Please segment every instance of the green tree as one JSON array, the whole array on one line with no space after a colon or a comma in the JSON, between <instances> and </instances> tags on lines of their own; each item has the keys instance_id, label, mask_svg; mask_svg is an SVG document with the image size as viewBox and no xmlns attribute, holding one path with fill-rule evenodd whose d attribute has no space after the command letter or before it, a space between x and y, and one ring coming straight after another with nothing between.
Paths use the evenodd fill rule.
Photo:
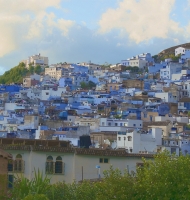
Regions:
<instances>
[{"instance_id":1,"label":"green tree","mask_svg":"<svg viewBox=\"0 0 190 200\"><path fill-rule=\"evenodd\" d=\"M85 82L81 82L80 84L82 89L87 89L88 87L88 86Z\"/></svg>"},{"instance_id":2,"label":"green tree","mask_svg":"<svg viewBox=\"0 0 190 200\"><path fill-rule=\"evenodd\" d=\"M34 71L36 74L40 74L42 71L42 69L40 65L37 65L34 70Z\"/></svg>"},{"instance_id":3,"label":"green tree","mask_svg":"<svg viewBox=\"0 0 190 200\"><path fill-rule=\"evenodd\" d=\"M84 89L91 89L97 86L96 85L94 82L90 81L88 83L84 82L79 83L81 84L81 88Z\"/></svg>"},{"instance_id":4,"label":"green tree","mask_svg":"<svg viewBox=\"0 0 190 200\"><path fill-rule=\"evenodd\" d=\"M23 79L23 77L27 75L29 73L28 68L27 70L24 63L19 63L19 65L5 72L0 78L0 83L3 84L18 83L22 83Z\"/></svg>"},{"instance_id":5,"label":"green tree","mask_svg":"<svg viewBox=\"0 0 190 200\"><path fill-rule=\"evenodd\" d=\"M89 89L91 89L97 86L96 85L94 82L90 81L89 80L88 85Z\"/></svg>"},{"instance_id":6,"label":"green tree","mask_svg":"<svg viewBox=\"0 0 190 200\"><path fill-rule=\"evenodd\" d=\"M29 71L32 75L34 72L34 66L30 65L29 66Z\"/></svg>"}]
</instances>

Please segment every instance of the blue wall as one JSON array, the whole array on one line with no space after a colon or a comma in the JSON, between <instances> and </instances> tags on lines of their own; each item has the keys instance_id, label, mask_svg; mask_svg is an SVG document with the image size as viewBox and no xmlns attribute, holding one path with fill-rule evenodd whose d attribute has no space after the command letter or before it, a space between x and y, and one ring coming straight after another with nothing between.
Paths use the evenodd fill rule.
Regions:
<instances>
[{"instance_id":1,"label":"blue wall","mask_svg":"<svg viewBox=\"0 0 190 200\"><path fill-rule=\"evenodd\" d=\"M88 74L88 68L87 67L74 64L71 64L72 67L74 67L74 71L72 72L80 72L84 73L87 72Z\"/></svg>"},{"instance_id":2,"label":"blue wall","mask_svg":"<svg viewBox=\"0 0 190 200\"><path fill-rule=\"evenodd\" d=\"M170 113L170 108L168 104L160 104L158 108L158 112L160 116L165 116L165 115Z\"/></svg>"},{"instance_id":3,"label":"blue wall","mask_svg":"<svg viewBox=\"0 0 190 200\"><path fill-rule=\"evenodd\" d=\"M154 63L156 64L153 66L149 66L148 69L149 73L156 73L160 71L160 68L161 70L163 68L163 64Z\"/></svg>"},{"instance_id":4,"label":"blue wall","mask_svg":"<svg viewBox=\"0 0 190 200\"><path fill-rule=\"evenodd\" d=\"M0 92L19 92L21 88L20 86L16 85L3 85L1 86L0 87Z\"/></svg>"}]
</instances>

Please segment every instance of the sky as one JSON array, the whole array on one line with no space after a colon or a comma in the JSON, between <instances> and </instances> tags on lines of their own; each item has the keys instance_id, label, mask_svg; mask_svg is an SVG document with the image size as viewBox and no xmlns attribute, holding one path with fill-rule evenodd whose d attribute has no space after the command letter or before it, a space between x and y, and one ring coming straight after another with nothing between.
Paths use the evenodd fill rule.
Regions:
<instances>
[{"instance_id":1,"label":"sky","mask_svg":"<svg viewBox=\"0 0 190 200\"><path fill-rule=\"evenodd\" d=\"M22 60L27 59L30 55L39 54L49 57L49 64L53 64L61 62L71 62L73 63L90 61L94 63L101 64L108 63L113 64L121 62L121 60L129 58L138 54L148 52L154 55L166 48L185 43L190 42L190 0L79 0L19 0L0 0L0 74L2 74L7 70L15 66Z\"/></svg>"}]
</instances>

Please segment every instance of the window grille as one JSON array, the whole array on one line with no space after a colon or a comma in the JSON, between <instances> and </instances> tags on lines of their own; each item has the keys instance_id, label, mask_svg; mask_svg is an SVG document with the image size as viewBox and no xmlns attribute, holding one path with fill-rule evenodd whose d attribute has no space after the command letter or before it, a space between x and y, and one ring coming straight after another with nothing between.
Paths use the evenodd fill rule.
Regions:
<instances>
[{"instance_id":1,"label":"window grille","mask_svg":"<svg viewBox=\"0 0 190 200\"><path fill-rule=\"evenodd\" d=\"M62 161L61 155L60 157L59 155L56 159L56 162L53 162L53 158L52 156L48 156L46 162L46 169L45 167L46 171L46 174L64 174L65 166L63 162Z\"/></svg>"},{"instance_id":2,"label":"window grille","mask_svg":"<svg viewBox=\"0 0 190 200\"><path fill-rule=\"evenodd\" d=\"M46 162L46 174L53 174L54 170L53 167L54 169L53 157L52 156L48 156Z\"/></svg>"},{"instance_id":3,"label":"window grille","mask_svg":"<svg viewBox=\"0 0 190 200\"><path fill-rule=\"evenodd\" d=\"M60 174L64 173L63 172L63 164L62 159L59 155L56 159L55 166L55 174L59 173Z\"/></svg>"},{"instance_id":4,"label":"window grille","mask_svg":"<svg viewBox=\"0 0 190 200\"><path fill-rule=\"evenodd\" d=\"M18 172L22 173L20 172L24 172L24 160L23 162L22 157L19 153L16 157L16 159L14 161L13 167L14 167L13 171L18 173Z\"/></svg>"}]
</instances>

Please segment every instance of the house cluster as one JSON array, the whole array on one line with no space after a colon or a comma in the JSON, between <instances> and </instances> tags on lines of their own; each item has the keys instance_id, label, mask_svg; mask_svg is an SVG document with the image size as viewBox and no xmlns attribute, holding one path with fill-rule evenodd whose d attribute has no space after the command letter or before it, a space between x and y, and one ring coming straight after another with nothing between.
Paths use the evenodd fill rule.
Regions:
<instances>
[{"instance_id":1,"label":"house cluster","mask_svg":"<svg viewBox=\"0 0 190 200\"><path fill-rule=\"evenodd\" d=\"M26 62L26 66L32 63L34 65L40 63L45 66L43 75L34 74L23 78L23 85L0 85L0 148L12 155L8 165L9 182L13 181L14 172L23 174L30 179L34 176L34 169L40 169L44 173L52 177L51 182L62 181L70 182L96 178L103 175L103 170L108 169L112 165L122 170L135 171L137 166L142 164L141 158L153 159L154 154L166 150L177 155L184 154L190 154L190 126L189 122L190 114L190 50L180 47L175 50L175 56L180 58L176 63L169 58L157 64L150 53L144 53L122 61L118 64L110 66L103 66L91 63L61 63L48 66L48 58L40 55L31 56ZM138 67L140 71L134 72L126 67Z\"/></svg>"}]
</instances>

